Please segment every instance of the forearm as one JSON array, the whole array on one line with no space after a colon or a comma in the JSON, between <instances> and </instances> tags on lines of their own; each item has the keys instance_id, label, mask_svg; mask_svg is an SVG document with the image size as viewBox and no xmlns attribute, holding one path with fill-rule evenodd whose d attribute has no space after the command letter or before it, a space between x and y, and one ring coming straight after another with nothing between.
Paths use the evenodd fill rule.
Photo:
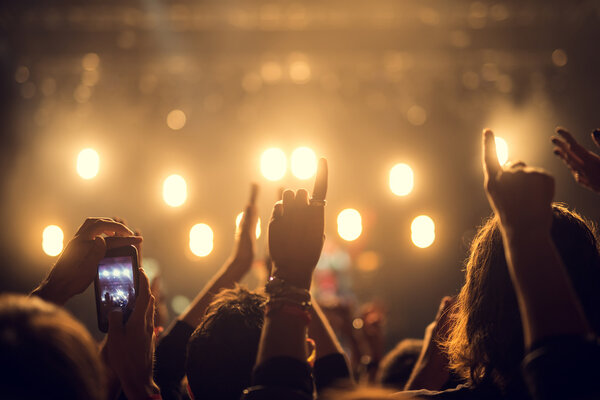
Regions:
<instances>
[{"instance_id":1,"label":"forearm","mask_svg":"<svg viewBox=\"0 0 600 400\"><path fill-rule=\"evenodd\" d=\"M306 349L307 328L305 323L306 322L294 315L290 315L280 312L276 312L266 316L261 336L257 360L258 364L275 357L290 357L305 362L307 358Z\"/></svg>"},{"instance_id":2,"label":"forearm","mask_svg":"<svg viewBox=\"0 0 600 400\"><path fill-rule=\"evenodd\" d=\"M548 230L522 229L514 229L503 227L502 232L508 266L517 297L521 314L526 348L530 348L532 344L547 337L561 335L585 335L590 333L590 329L578 299L571 284L570 280Z\"/></svg>"},{"instance_id":3,"label":"forearm","mask_svg":"<svg viewBox=\"0 0 600 400\"><path fill-rule=\"evenodd\" d=\"M424 349L414 367L410 377L403 390L418 390L422 389L435 390L441 390L449 379L448 361L438 352Z\"/></svg>"},{"instance_id":4,"label":"forearm","mask_svg":"<svg viewBox=\"0 0 600 400\"><path fill-rule=\"evenodd\" d=\"M30 296L36 296L48 302L50 302L60 306L62 306L68 301L70 297L66 293L66 291L52 286L48 284L48 280L46 279L41 282L39 286L30 293Z\"/></svg>"},{"instance_id":5,"label":"forearm","mask_svg":"<svg viewBox=\"0 0 600 400\"><path fill-rule=\"evenodd\" d=\"M196 327L201 321L208 307L217 293L222 289L234 287L235 283L239 282L247 269L243 264L248 262L237 260L231 257L210 280L204 287L184 312L178 318L191 326Z\"/></svg>"}]
</instances>

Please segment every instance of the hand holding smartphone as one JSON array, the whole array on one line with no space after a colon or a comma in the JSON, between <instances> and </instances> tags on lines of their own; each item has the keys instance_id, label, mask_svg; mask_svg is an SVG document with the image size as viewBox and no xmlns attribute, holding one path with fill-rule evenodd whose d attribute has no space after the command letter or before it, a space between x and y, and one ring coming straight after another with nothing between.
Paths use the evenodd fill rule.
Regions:
<instances>
[{"instance_id":1,"label":"hand holding smartphone","mask_svg":"<svg viewBox=\"0 0 600 400\"><path fill-rule=\"evenodd\" d=\"M136 248L131 245L107 250L105 256L98 264L98 270L95 279L95 291L98 322L98 326L101 332L108 332L108 316L112 310L117 310L123 312L123 322L126 322L134 307L138 290L139 276L138 254Z\"/></svg>"}]
</instances>

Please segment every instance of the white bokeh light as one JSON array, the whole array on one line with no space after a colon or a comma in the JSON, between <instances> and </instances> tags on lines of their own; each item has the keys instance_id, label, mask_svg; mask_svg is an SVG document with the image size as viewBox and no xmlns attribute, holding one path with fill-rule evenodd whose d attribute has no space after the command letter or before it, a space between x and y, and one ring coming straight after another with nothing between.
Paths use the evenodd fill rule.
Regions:
<instances>
[{"instance_id":1,"label":"white bokeh light","mask_svg":"<svg viewBox=\"0 0 600 400\"><path fill-rule=\"evenodd\" d=\"M88 180L93 178L98 175L99 169L100 161L98 153L92 148L87 148L80 151L77 158L77 164L76 169L81 178Z\"/></svg>"},{"instance_id":2,"label":"white bokeh light","mask_svg":"<svg viewBox=\"0 0 600 400\"><path fill-rule=\"evenodd\" d=\"M166 178L163 184L163 198L166 204L172 207L178 207L185 203L187 196L187 187L185 179L179 175L174 174Z\"/></svg>"}]
</instances>

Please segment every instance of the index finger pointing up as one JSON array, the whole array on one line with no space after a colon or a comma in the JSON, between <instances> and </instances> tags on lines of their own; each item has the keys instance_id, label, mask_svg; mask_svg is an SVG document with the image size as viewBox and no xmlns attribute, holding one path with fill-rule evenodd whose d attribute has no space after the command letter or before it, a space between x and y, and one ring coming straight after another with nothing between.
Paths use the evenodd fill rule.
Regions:
<instances>
[{"instance_id":1,"label":"index finger pointing up","mask_svg":"<svg viewBox=\"0 0 600 400\"><path fill-rule=\"evenodd\" d=\"M483 133L483 163L484 171L486 178L495 178L502 168L498 160L495 139L494 135L492 131L486 128Z\"/></svg>"},{"instance_id":2,"label":"index finger pointing up","mask_svg":"<svg viewBox=\"0 0 600 400\"><path fill-rule=\"evenodd\" d=\"M328 184L328 167L326 158L321 158L318 164L315 182L313 191L311 199L313 201L324 201L326 196Z\"/></svg>"},{"instance_id":3,"label":"index finger pointing up","mask_svg":"<svg viewBox=\"0 0 600 400\"><path fill-rule=\"evenodd\" d=\"M253 206L256 204L256 199L258 194L258 190L259 190L258 184L254 183L252 183L251 188L251 190L249 202L250 205Z\"/></svg>"}]
</instances>

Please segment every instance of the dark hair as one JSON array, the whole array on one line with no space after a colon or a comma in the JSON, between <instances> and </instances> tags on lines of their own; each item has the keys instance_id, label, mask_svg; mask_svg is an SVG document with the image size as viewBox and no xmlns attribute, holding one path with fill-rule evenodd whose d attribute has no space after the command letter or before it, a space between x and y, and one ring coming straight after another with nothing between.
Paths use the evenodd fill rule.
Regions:
<instances>
[{"instance_id":1,"label":"dark hair","mask_svg":"<svg viewBox=\"0 0 600 400\"><path fill-rule=\"evenodd\" d=\"M220 292L209 306L203 320L192 335L188 343L187 352L186 371L190 389L196 398L227 399L238 400L243 390L251 385L251 375L257 354L259 341L264 320L265 296L237 285L234 289L227 289Z\"/></svg>"},{"instance_id":2,"label":"dark hair","mask_svg":"<svg viewBox=\"0 0 600 400\"><path fill-rule=\"evenodd\" d=\"M4 399L76 399L97 400L104 399L104 372L98 354L98 347L82 324L65 311L36 297L28 297L21 295L1 295L0 300L0 363L3 371L0 377L0 393Z\"/></svg>"},{"instance_id":3,"label":"dark hair","mask_svg":"<svg viewBox=\"0 0 600 400\"><path fill-rule=\"evenodd\" d=\"M387 387L395 388L399 390L403 390L405 385L409 379L413 369L421 352L423 345L423 339L404 339L393 349L384 356L380 363L378 372L376 378L377 382Z\"/></svg>"},{"instance_id":4,"label":"dark hair","mask_svg":"<svg viewBox=\"0 0 600 400\"><path fill-rule=\"evenodd\" d=\"M472 242L470 256L466 264L466 281L457 299L450 335L445 345L453 368L459 375L475 384L490 383L503 391L512 385L521 386L519 366L524 356L524 346L521 321L515 292L510 279L497 217L491 217L480 229ZM559 204L553 204L553 219L551 235L587 317L596 333L600 332L600 257L593 225L574 212Z\"/></svg>"}]
</instances>

